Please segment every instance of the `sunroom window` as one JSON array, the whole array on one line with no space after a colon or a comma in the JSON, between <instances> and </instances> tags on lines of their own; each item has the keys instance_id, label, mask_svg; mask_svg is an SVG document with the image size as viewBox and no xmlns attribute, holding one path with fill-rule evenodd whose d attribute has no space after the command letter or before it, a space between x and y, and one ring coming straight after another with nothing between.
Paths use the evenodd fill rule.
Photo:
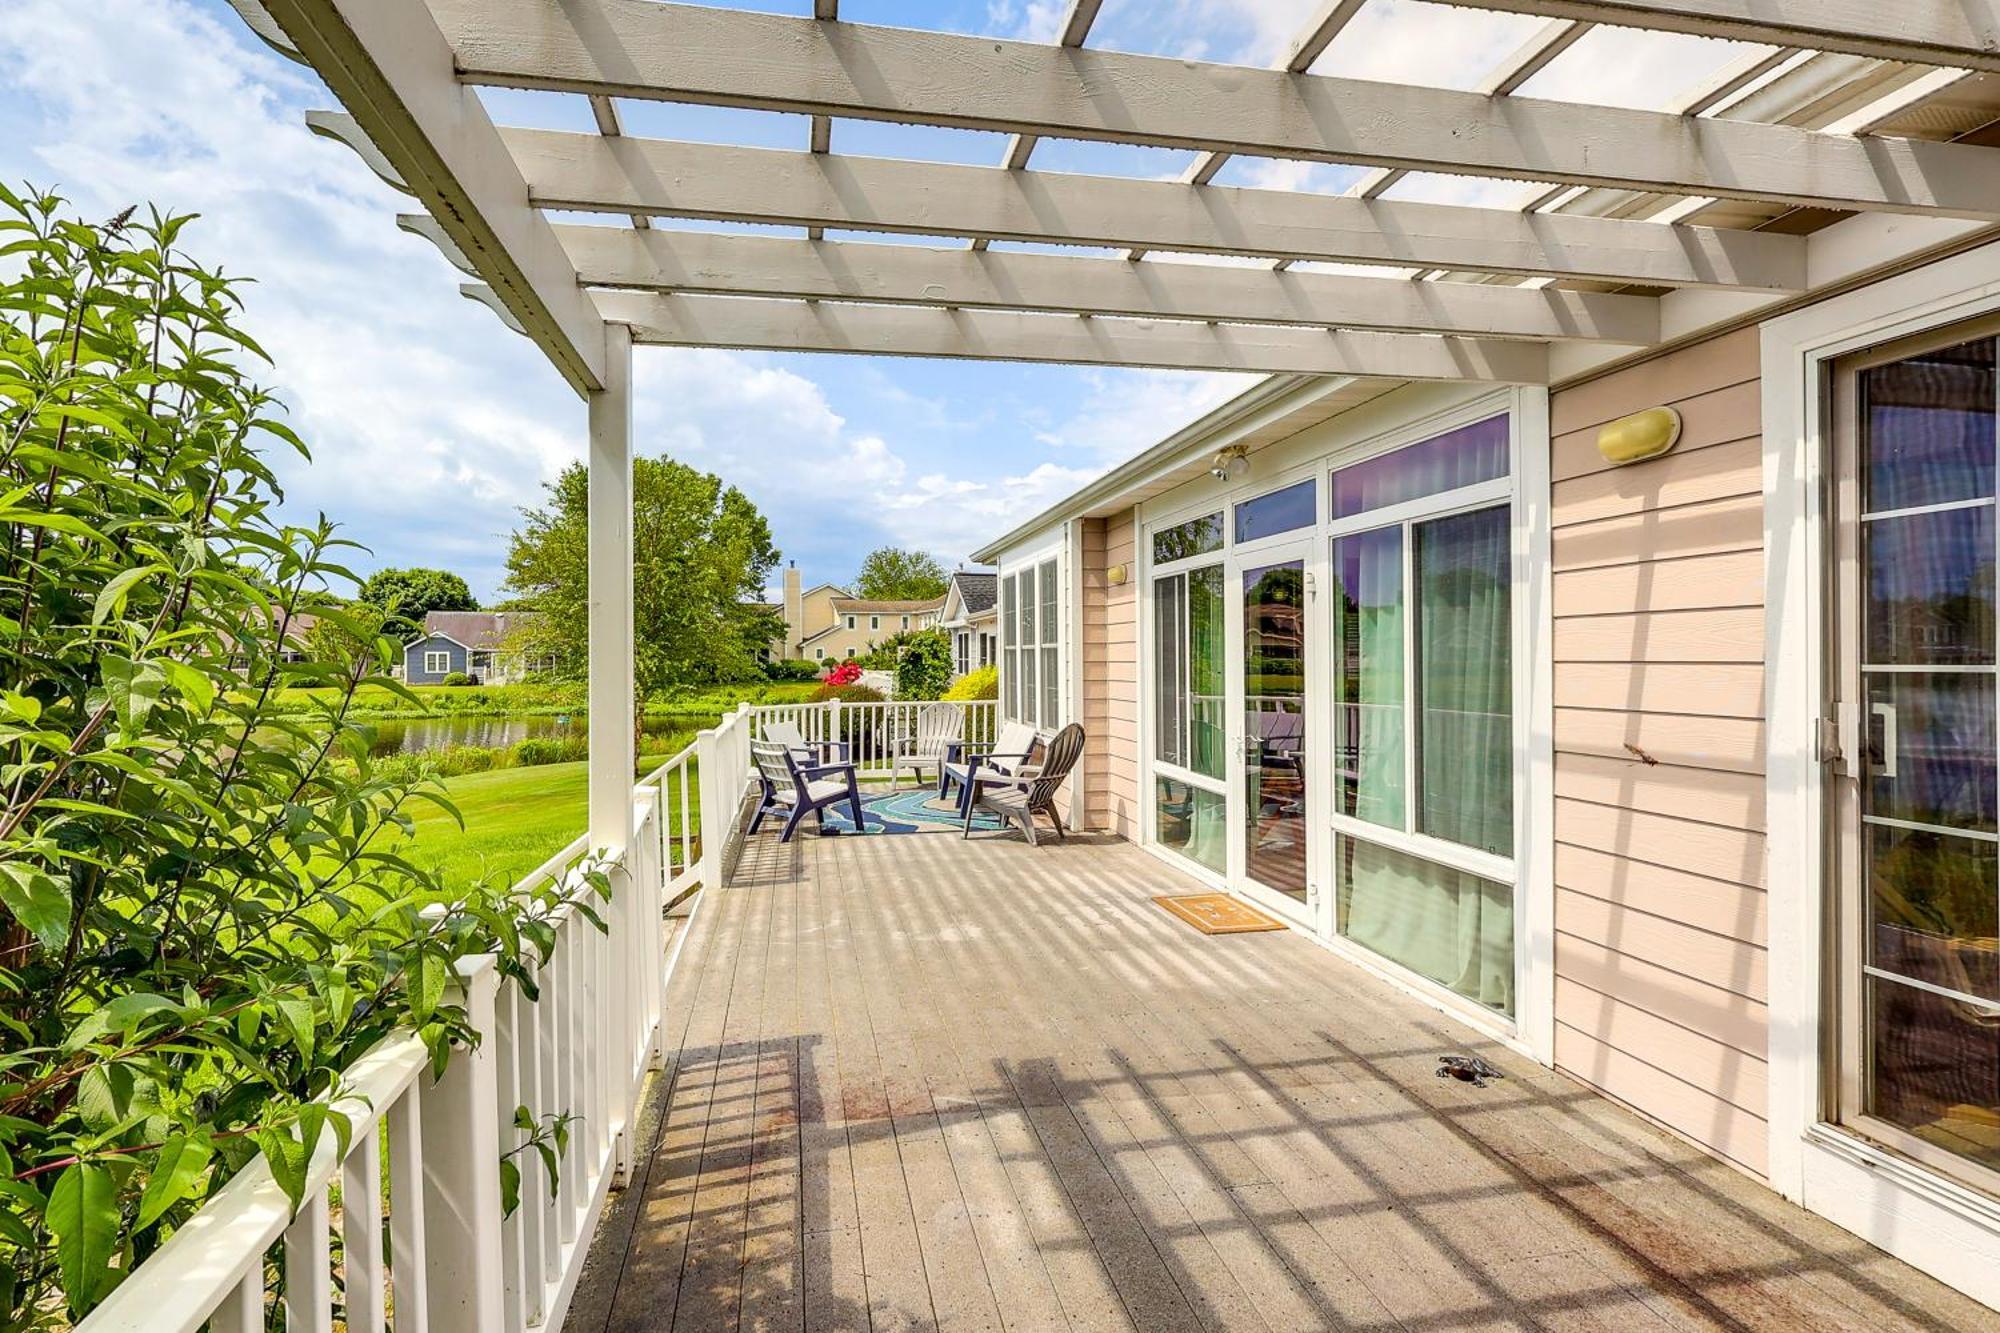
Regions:
<instances>
[{"instance_id":1,"label":"sunroom window","mask_svg":"<svg viewBox=\"0 0 2000 1333\"><path fill-rule=\"evenodd\" d=\"M1060 597L1060 561L1052 558L1002 574L1000 622L1004 641L1002 664L1002 703L1004 716L1048 731L1062 725L1061 708L1062 659Z\"/></svg>"}]
</instances>

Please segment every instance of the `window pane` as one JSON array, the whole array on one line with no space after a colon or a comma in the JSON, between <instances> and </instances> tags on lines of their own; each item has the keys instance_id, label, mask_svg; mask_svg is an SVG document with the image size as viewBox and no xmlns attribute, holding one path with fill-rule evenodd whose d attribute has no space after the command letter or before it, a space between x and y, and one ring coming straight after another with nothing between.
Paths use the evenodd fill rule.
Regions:
<instances>
[{"instance_id":1,"label":"window pane","mask_svg":"<svg viewBox=\"0 0 2000 1333\"><path fill-rule=\"evenodd\" d=\"M1059 642L1058 587L1058 567L1056 562L1050 561L1040 566L1040 643L1053 644Z\"/></svg>"},{"instance_id":2,"label":"window pane","mask_svg":"<svg viewBox=\"0 0 2000 1333\"><path fill-rule=\"evenodd\" d=\"M1866 371L1859 376L1865 511L1878 512L1994 495L1995 386L1995 340L1987 338Z\"/></svg>"},{"instance_id":3,"label":"window pane","mask_svg":"<svg viewBox=\"0 0 2000 1333\"><path fill-rule=\"evenodd\" d=\"M2000 1169L2000 1006L1982 1006L1871 976L1866 982L1866 1044L1872 1074L1868 1111L1932 1143L1991 1168Z\"/></svg>"},{"instance_id":4,"label":"window pane","mask_svg":"<svg viewBox=\"0 0 2000 1333\"><path fill-rule=\"evenodd\" d=\"M2000 1003L2000 956L1993 943L2000 934L2000 850L1994 843L1951 834L1874 825L1865 829L1868 845L1869 961L1874 967L1969 997Z\"/></svg>"},{"instance_id":5,"label":"window pane","mask_svg":"<svg viewBox=\"0 0 2000 1333\"><path fill-rule=\"evenodd\" d=\"M1156 760L1176 765L1186 764L1187 696L1187 673L1186 578L1179 575L1155 581L1155 752Z\"/></svg>"},{"instance_id":6,"label":"window pane","mask_svg":"<svg viewBox=\"0 0 2000 1333\"><path fill-rule=\"evenodd\" d=\"M1000 613L998 619L999 628L1010 645L1018 645L1017 628L1015 621L1016 581L1015 576L1009 575L1001 581Z\"/></svg>"},{"instance_id":7,"label":"window pane","mask_svg":"<svg viewBox=\"0 0 2000 1333\"><path fill-rule=\"evenodd\" d=\"M1866 749L1869 779L1863 788L1863 813L1928 825L1996 831L1994 677L1983 673L1867 673L1868 708Z\"/></svg>"},{"instance_id":8,"label":"window pane","mask_svg":"<svg viewBox=\"0 0 2000 1333\"><path fill-rule=\"evenodd\" d=\"M1040 717L1041 726L1051 728L1061 725L1060 698L1061 674L1057 648L1050 646L1041 649L1041 673L1042 699Z\"/></svg>"},{"instance_id":9,"label":"window pane","mask_svg":"<svg viewBox=\"0 0 2000 1333\"><path fill-rule=\"evenodd\" d=\"M1345 814L1399 830L1406 828L1402 556L1402 528L1392 527L1338 539L1333 544L1333 574L1336 587L1335 662L1338 673L1335 749L1338 809Z\"/></svg>"},{"instance_id":10,"label":"window pane","mask_svg":"<svg viewBox=\"0 0 2000 1333\"><path fill-rule=\"evenodd\" d=\"M1245 542L1313 525L1316 520L1314 480L1309 479L1280 490L1235 505L1235 534L1237 542Z\"/></svg>"},{"instance_id":11,"label":"window pane","mask_svg":"<svg viewBox=\"0 0 2000 1333\"><path fill-rule=\"evenodd\" d=\"M1337 839L1337 928L1343 936L1477 1003L1511 1016L1514 1011L1513 891L1509 886L1343 835Z\"/></svg>"},{"instance_id":12,"label":"window pane","mask_svg":"<svg viewBox=\"0 0 2000 1333\"><path fill-rule=\"evenodd\" d=\"M1036 643L1036 595L1035 572L1031 569L1020 575L1019 605L1015 641L1019 645L1025 647Z\"/></svg>"},{"instance_id":13,"label":"window pane","mask_svg":"<svg viewBox=\"0 0 2000 1333\"><path fill-rule=\"evenodd\" d=\"M1242 609L1246 756L1242 817L1250 877L1303 903L1307 897L1305 814L1307 767L1304 662L1304 566L1302 560L1243 571Z\"/></svg>"},{"instance_id":14,"label":"window pane","mask_svg":"<svg viewBox=\"0 0 2000 1333\"><path fill-rule=\"evenodd\" d=\"M1221 550L1223 545L1222 513L1217 512L1153 533L1153 558L1156 563L1163 563Z\"/></svg>"},{"instance_id":15,"label":"window pane","mask_svg":"<svg viewBox=\"0 0 2000 1333\"><path fill-rule=\"evenodd\" d=\"M1419 794L1418 829L1422 832L1496 854L1511 855L1513 847L1513 732L1511 714L1510 522L1508 508L1501 506L1415 525L1414 561L1417 598L1418 729L1416 763Z\"/></svg>"},{"instance_id":16,"label":"window pane","mask_svg":"<svg viewBox=\"0 0 2000 1333\"><path fill-rule=\"evenodd\" d=\"M1010 646L1004 650L1003 674L1004 680L1004 703L1005 715L1011 719L1018 719L1020 715L1019 703L1020 691L1019 650Z\"/></svg>"},{"instance_id":17,"label":"window pane","mask_svg":"<svg viewBox=\"0 0 2000 1333\"><path fill-rule=\"evenodd\" d=\"M1994 660L1994 510L1989 505L1872 520L1861 525L1867 564L1867 662L1878 664L1919 665L1991 664Z\"/></svg>"},{"instance_id":18,"label":"window pane","mask_svg":"<svg viewBox=\"0 0 2000 1333\"><path fill-rule=\"evenodd\" d=\"M1219 780L1225 776L1226 695L1225 690L1226 651L1223 566L1216 565L1191 571L1187 576L1189 640L1190 646L1189 756L1186 763L1193 771Z\"/></svg>"},{"instance_id":19,"label":"window pane","mask_svg":"<svg viewBox=\"0 0 2000 1333\"><path fill-rule=\"evenodd\" d=\"M1218 873L1224 873L1226 857L1226 827L1225 802L1221 796L1179 780L1164 777L1156 779L1156 830L1160 844Z\"/></svg>"},{"instance_id":20,"label":"window pane","mask_svg":"<svg viewBox=\"0 0 2000 1333\"><path fill-rule=\"evenodd\" d=\"M1509 418L1504 415L1476 423L1337 471L1333 474L1332 516L1337 519L1495 479L1508 475Z\"/></svg>"},{"instance_id":21,"label":"window pane","mask_svg":"<svg viewBox=\"0 0 2000 1333\"><path fill-rule=\"evenodd\" d=\"M1014 713L1015 720L1035 723L1037 714L1037 650L1030 648L1021 650L1019 659L1021 687L1018 702L1018 707Z\"/></svg>"}]
</instances>

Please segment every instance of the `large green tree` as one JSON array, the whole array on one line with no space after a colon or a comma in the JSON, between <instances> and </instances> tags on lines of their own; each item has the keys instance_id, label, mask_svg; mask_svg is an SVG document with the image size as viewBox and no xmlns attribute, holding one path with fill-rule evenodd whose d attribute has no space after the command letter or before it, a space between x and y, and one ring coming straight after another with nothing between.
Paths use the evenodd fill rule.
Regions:
<instances>
[{"instance_id":1,"label":"large green tree","mask_svg":"<svg viewBox=\"0 0 2000 1333\"><path fill-rule=\"evenodd\" d=\"M636 684L640 700L673 685L749 679L759 674L756 649L780 636L773 613L758 604L779 557L767 521L743 493L710 474L663 456L635 458L633 547ZM554 653L565 673L581 677L588 672L587 471L576 463L549 484L544 505L523 511L523 527L512 536L507 562L509 588L542 613L527 632L532 650Z\"/></svg>"},{"instance_id":2,"label":"large green tree","mask_svg":"<svg viewBox=\"0 0 2000 1333\"><path fill-rule=\"evenodd\" d=\"M941 561L927 552L883 546L871 552L865 557L854 586L854 593L859 598L871 600L925 600L944 596L949 580L949 572Z\"/></svg>"},{"instance_id":3,"label":"large green tree","mask_svg":"<svg viewBox=\"0 0 2000 1333\"><path fill-rule=\"evenodd\" d=\"M360 585L359 600L388 614L392 619L392 626L406 642L418 636L428 613L434 611L475 611L480 606L462 576L446 570L423 567L382 569L371 576Z\"/></svg>"}]
</instances>

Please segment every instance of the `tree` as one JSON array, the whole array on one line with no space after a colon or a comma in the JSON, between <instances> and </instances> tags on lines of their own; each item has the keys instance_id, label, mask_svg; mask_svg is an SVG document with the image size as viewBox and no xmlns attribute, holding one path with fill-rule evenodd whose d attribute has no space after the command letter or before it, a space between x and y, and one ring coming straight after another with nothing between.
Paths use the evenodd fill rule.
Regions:
<instances>
[{"instance_id":1,"label":"tree","mask_svg":"<svg viewBox=\"0 0 2000 1333\"><path fill-rule=\"evenodd\" d=\"M868 600L927 600L942 597L948 585L949 573L941 561L926 552L889 547L883 547L870 552L864 560L854 586L855 597Z\"/></svg>"},{"instance_id":2,"label":"tree","mask_svg":"<svg viewBox=\"0 0 2000 1333\"><path fill-rule=\"evenodd\" d=\"M773 614L761 603L762 591L779 558L766 520L743 493L714 476L664 456L635 458L633 539L636 705L666 687L760 678L757 649L775 639ZM587 471L575 463L548 485L545 505L523 511L523 527L512 536L507 561L509 589L542 613L524 632L530 652L554 654L562 672L582 678L588 672Z\"/></svg>"},{"instance_id":3,"label":"tree","mask_svg":"<svg viewBox=\"0 0 2000 1333\"><path fill-rule=\"evenodd\" d=\"M897 668L897 698L912 700L935 700L951 685L953 660L950 637L943 629L931 628L911 633L901 646Z\"/></svg>"},{"instance_id":4,"label":"tree","mask_svg":"<svg viewBox=\"0 0 2000 1333\"><path fill-rule=\"evenodd\" d=\"M426 616L433 611L476 611L479 605L463 577L446 570L422 567L381 569L362 583L358 599L390 615L395 629L406 644L420 636Z\"/></svg>"},{"instance_id":5,"label":"tree","mask_svg":"<svg viewBox=\"0 0 2000 1333\"><path fill-rule=\"evenodd\" d=\"M21 198L0 186L0 228L8 237L0 287L0 766L6 777L0 812L0 1329L70 1327L240 1169L261 1154L296 1208L320 1138L347 1132L317 1099L358 1055L399 1027L420 1032L439 1061L471 1033L444 985L455 958L491 951L506 976L527 976L522 940L546 940L554 896L478 886L448 894L436 873L388 852L378 841L441 793L376 770L352 702L364 687L397 691L381 614L328 595L353 584L331 524L282 524L266 448L305 449L240 364L262 354L239 327L236 284L187 262L176 244L187 218L80 222L54 197ZM300 641L288 632L307 611L338 629Z\"/></svg>"}]
</instances>

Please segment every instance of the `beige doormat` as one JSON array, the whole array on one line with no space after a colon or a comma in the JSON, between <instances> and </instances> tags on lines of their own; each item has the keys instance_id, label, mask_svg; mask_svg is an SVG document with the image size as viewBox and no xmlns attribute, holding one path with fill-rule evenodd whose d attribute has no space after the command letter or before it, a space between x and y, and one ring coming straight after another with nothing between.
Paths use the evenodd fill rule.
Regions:
<instances>
[{"instance_id":1,"label":"beige doormat","mask_svg":"<svg viewBox=\"0 0 2000 1333\"><path fill-rule=\"evenodd\" d=\"M1287 929L1285 924L1249 906L1234 896L1224 893L1153 897L1153 902L1207 935L1259 932Z\"/></svg>"}]
</instances>

